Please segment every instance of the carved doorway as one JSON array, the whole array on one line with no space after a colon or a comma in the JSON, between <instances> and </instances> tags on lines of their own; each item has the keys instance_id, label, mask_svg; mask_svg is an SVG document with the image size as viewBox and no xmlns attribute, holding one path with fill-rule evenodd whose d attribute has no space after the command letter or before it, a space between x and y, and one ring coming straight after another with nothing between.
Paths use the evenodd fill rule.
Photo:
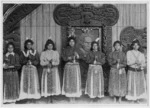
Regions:
<instances>
[{"instance_id":1,"label":"carved doorway","mask_svg":"<svg viewBox=\"0 0 150 108\"><path fill-rule=\"evenodd\" d=\"M110 4L103 4L102 6L98 7L96 7L92 4L80 4L77 6L75 6L75 7L69 4L58 4L54 10L54 20L57 24L61 26L62 48L62 52L64 47L66 47L67 39L70 33L68 33L70 27L74 29L74 33L76 36L77 42L77 46L82 47L83 44L88 47L89 45L84 42L83 43L83 38L86 36L91 38L92 41L99 37L100 38L99 43L100 48L101 50L106 56L107 58L108 54L112 51L112 26L116 24L119 18L119 12L117 8L114 5ZM109 68L109 67L107 60L103 68L104 72L105 81L104 81L106 86L109 84L108 83L108 74L110 69ZM107 86L106 88L105 86L105 92L107 92Z\"/></svg>"}]
</instances>

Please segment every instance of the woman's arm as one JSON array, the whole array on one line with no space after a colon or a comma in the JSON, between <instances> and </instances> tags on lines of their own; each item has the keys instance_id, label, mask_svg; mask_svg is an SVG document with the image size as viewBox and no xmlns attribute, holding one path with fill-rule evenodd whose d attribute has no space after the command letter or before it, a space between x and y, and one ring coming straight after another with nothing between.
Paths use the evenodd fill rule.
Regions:
<instances>
[{"instance_id":1,"label":"woman's arm","mask_svg":"<svg viewBox=\"0 0 150 108\"><path fill-rule=\"evenodd\" d=\"M99 62L102 66L105 62L105 55L102 53L98 55L98 57L97 62Z\"/></svg>"},{"instance_id":2,"label":"woman's arm","mask_svg":"<svg viewBox=\"0 0 150 108\"><path fill-rule=\"evenodd\" d=\"M62 53L62 57L65 62L72 60L74 58L72 56L68 56L68 53L73 53L71 52L70 52L65 49L64 50Z\"/></svg>"},{"instance_id":3,"label":"woman's arm","mask_svg":"<svg viewBox=\"0 0 150 108\"><path fill-rule=\"evenodd\" d=\"M20 64L22 65L26 65L28 61L27 57L24 56L23 52L21 52L20 59Z\"/></svg>"},{"instance_id":4,"label":"woman's arm","mask_svg":"<svg viewBox=\"0 0 150 108\"><path fill-rule=\"evenodd\" d=\"M91 52L89 52L86 57L86 62L90 64L92 64L94 61L94 57L93 57Z\"/></svg>"},{"instance_id":5,"label":"woman's arm","mask_svg":"<svg viewBox=\"0 0 150 108\"><path fill-rule=\"evenodd\" d=\"M60 61L59 53L56 51L54 59L52 59L52 65L59 65Z\"/></svg>"},{"instance_id":6,"label":"woman's arm","mask_svg":"<svg viewBox=\"0 0 150 108\"><path fill-rule=\"evenodd\" d=\"M130 66L135 64L135 62L132 58L132 56L131 51L128 51L127 54L127 65L129 65Z\"/></svg>"},{"instance_id":7,"label":"woman's arm","mask_svg":"<svg viewBox=\"0 0 150 108\"><path fill-rule=\"evenodd\" d=\"M15 64L14 65L17 70L19 70L21 66L19 60L20 62L20 59L18 55L16 53L15 60Z\"/></svg>"},{"instance_id":8,"label":"woman's arm","mask_svg":"<svg viewBox=\"0 0 150 108\"><path fill-rule=\"evenodd\" d=\"M120 64L120 68L122 68L126 67L127 63L127 58L125 54L126 53L122 53L122 56L123 60Z\"/></svg>"},{"instance_id":9,"label":"woman's arm","mask_svg":"<svg viewBox=\"0 0 150 108\"><path fill-rule=\"evenodd\" d=\"M38 65L40 61L39 56L39 55L36 51L35 58L32 62L33 65L36 66Z\"/></svg>"},{"instance_id":10,"label":"woman's arm","mask_svg":"<svg viewBox=\"0 0 150 108\"><path fill-rule=\"evenodd\" d=\"M108 61L110 66L116 65L117 63L117 61L113 59L113 55L112 57L113 53L111 52L108 57Z\"/></svg>"},{"instance_id":11,"label":"woman's arm","mask_svg":"<svg viewBox=\"0 0 150 108\"><path fill-rule=\"evenodd\" d=\"M42 51L40 58L40 62L41 66L45 66L49 64L49 62L45 57L44 51L43 53Z\"/></svg>"}]
</instances>

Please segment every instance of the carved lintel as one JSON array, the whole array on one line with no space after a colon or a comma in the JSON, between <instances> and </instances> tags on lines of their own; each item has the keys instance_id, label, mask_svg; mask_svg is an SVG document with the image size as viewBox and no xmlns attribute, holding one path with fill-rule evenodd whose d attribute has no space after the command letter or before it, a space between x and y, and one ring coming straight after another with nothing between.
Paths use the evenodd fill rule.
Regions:
<instances>
[{"instance_id":1,"label":"carved lintel","mask_svg":"<svg viewBox=\"0 0 150 108\"><path fill-rule=\"evenodd\" d=\"M62 26L88 26L86 27L93 26L101 26L103 25L108 26L112 26L117 23L119 16L119 12L115 6L110 4L105 4L100 7L94 7L94 5L90 4L82 4L77 7L73 7L72 5L68 4L61 4L57 6L54 11L54 15L53 16L56 23Z\"/></svg>"},{"instance_id":2,"label":"carved lintel","mask_svg":"<svg viewBox=\"0 0 150 108\"><path fill-rule=\"evenodd\" d=\"M30 13L41 4L23 4L19 6L7 17L8 18L4 21L3 26L4 24L4 33L6 34L12 31L13 27L23 18Z\"/></svg>"}]
</instances>

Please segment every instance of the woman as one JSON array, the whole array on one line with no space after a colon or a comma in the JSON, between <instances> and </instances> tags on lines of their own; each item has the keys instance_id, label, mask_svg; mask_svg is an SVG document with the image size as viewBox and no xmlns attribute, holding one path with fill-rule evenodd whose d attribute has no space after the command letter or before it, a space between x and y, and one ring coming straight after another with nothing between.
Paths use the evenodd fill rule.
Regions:
<instances>
[{"instance_id":1,"label":"woman","mask_svg":"<svg viewBox=\"0 0 150 108\"><path fill-rule=\"evenodd\" d=\"M41 92L41 96L47 97L50 96L57 95L61 94L60 79L59 77L58 66L60 61L59 59L59 55L58 50L57 52L54 44L54 42L50 39L48 40L46 41L48 42L46 42L44 51L41 53L40 62L40 63L43 67L42 80ZM52 103L52 99L51 97L51 101Z\"/></svg>"},{"instance_id":2,"label":"woman","mask_svg":"<svg viewBox=\"0 0 150 108\"><path fill-rule=\"evenodd\" d=\"M4 95L3 99L4 103L9 102L9 103L16 102L19 98L19 80L18 71L17 71L20 67L19 58L18 53L17 55L14 51L15 47L13 43L11 42L7 44L6 49L7 50L5 56L4 54L3 70L4 85L3 86Z\"/></svg>"},{"instance_id":3,"label":"woman","mask_svg":"<svg viewBox=\"0 0 150 108\"><path fill-rule=\"evenodd\" d=\"M123 98L126 94L127 88L127 82L125 69L127 60L126 61L126 57L125 52L124 54L121 50L121 42L119 41L115 41L113 47L114 45L114 49L116 49L111 53L110 54L108 60L111 67L109 79L109 92L110 96L113 96L114 98L114 102L116 102L116 97L119 97L119 101L121 104L122 96Z\"/></svg>"},{"instance_id":4,"label":"woman","mask_svg":"<svg viewBox=\"0 0 150 108\"><path fill-rule=\"evenodd\" d=\"M21 78L20 87L20 99L39 99L40 97L39 82L37 68L36 66L39 64L39 56L36 50L35 51L32 47L34 43L33 42L31 39L27 39L24 44L24 52L23 50L20 56L20 62L23 67L22 68Z\"/></svg>"},{"instance_id":5,"label":"woman","mask_svg":"<svg viewBox=\"0 0 150 108\"><path fill-rule=\"evenodd\" d=\"M133 40L131 47L132 47L132 50L128 51L127 54L127 65L129 66L128 71L127 77L128 79L128 89L126 97L129 100L133 100L135 102L139 102L139 99L144 98L146 98L146 83L144 74L145 60L144 54L140 52L140 48L141 48L140 44L138 40Z\"/></svg>"},{"instance_id":6,"label":"woman","mask_svg":"<svg viewBox=\"0 0 150 108\"><path fill-rule=\"evenodd\" d=\"M65 64L64 70L63 81L62 94L68 96L66 97L71 97L70 100L72 102L74 102L75 98L73 97L80 97L81 95L81 76L79 63L75 60L79 59L79 54L78 56L77 50L75 46L75 39L74 37L70 37L69 36L68 41L69 46L65 49L64 48L63 54L62 56L64 61L68 63Z\"/></svg>"},{"instance_id":7,"label":"woman","mask_svg":"<svg viewBox=\"0 0 150 108\"><path fill-rule=\"evenodd\" d=\"M91 47L91 51L87 56L87 63L91 64L89 66L87 79L86 84L85 94L88 94L90 98L94 98L98 97L100 98L104 97L104 82L103 71L102 66L105 62L105 55L99 50L99 46L98 42L94 41L93 43L92 41Z\"/></svg>"}]
</instances>

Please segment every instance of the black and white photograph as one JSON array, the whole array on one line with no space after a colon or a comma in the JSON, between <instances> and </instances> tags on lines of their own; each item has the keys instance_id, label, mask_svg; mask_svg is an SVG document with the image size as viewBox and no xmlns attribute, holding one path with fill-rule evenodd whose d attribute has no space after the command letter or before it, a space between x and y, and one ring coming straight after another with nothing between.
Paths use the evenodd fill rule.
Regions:
<instances>
[{"instance_id":1,"label":"black and white photograph","mask_svg":"<svg viewBox=\"0 0 150 108\"><path fill-rule=\"evenodd\" d=\"M46 2L42 1L38 2L34 1L30 2L13 2L13 0L9 2L1 1L2 9L2 53L1 51L2 59L1 86L2 90L1 95L2 102L1 103L3 106L15 104L26 104L24 105L33 104L74 104L111 105L148 105L149 103L149 76L147 62L147 47L148 41L147 37L148 19L148 8L149 4L148 0L144 2L132 2L94 1L87 1L70 2L72 1Z\"/></svg>"}]
</instances>

